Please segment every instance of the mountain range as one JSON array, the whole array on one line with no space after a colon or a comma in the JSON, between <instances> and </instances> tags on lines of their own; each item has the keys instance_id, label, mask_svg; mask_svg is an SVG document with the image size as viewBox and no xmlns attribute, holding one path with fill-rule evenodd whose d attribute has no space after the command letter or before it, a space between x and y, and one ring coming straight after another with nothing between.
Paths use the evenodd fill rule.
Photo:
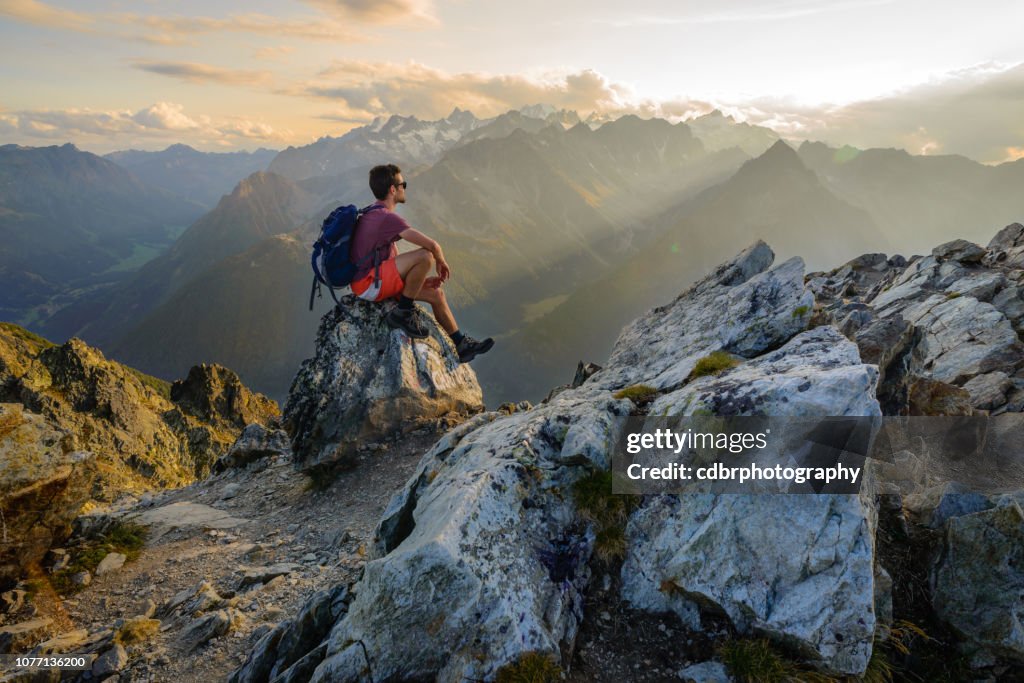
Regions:
<instances>
[{"instance_id":1,"label":"mountain range","mask_svg":"<svg viewBox=\"0 0 1024 683\"><path fill-rule=\"evenodd\" d=\"M548 107L537 107L482 120L460 109L438 122L395 116L307 146L283 151L262 171L246 178L208 214L191 225L174 246L123 281L63 309L35 326L54 339L76 334L152 374L171 378L199 360L232 366L254 388L281 399L300 359L307 357L318 316L305 311L309 288L308 250L323 217L338 203L370 203L365 174L369 165L393 158L407 171L409 203L399 209L411 223L442 243L454 274L447 288L461 327L473 335L498 337L496 351L474 362L489 403L538 397L554 376L569 379L578 359L602 362L623 323L653 305L666 302L741 244L760 238L769 240L783 256L800 253L812 268L831 267L869 249L906 252L956 236L979 239L965 222L972 215L984 215L974 225L982 233L1024 211L1017 188L1024 163L988 167L960 157L917 157L893 150L856 150L806 142L795 150L767 129L741 124L716 111L683 124L625 116L603 124Z\"/></svg>"},{"instance_id":2,"label":"mountain range","mask_svg":"<svg viewBox=\"0 0 1024 683\"><path fill-rule=\"evenodd\" d=\"M240 179L265 169L278 153L276 150L261 148L251 152L210 153L201 152L185 144L174 144L161 151L146 151L132 150L113 152L103 157L129 170L142 181L154 187L161 188L187 200L196 202L211 210L223 195L230 193Z\"/></svg>"}]
</instances>

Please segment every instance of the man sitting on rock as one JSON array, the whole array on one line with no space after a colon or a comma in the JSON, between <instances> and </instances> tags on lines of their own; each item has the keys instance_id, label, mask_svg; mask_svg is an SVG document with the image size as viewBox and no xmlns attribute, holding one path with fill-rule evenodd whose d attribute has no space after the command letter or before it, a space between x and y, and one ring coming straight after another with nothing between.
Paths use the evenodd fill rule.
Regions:
<instances>
[{"instance_id":1,"label":"man sitting on rock","mask_svg":"<svg viewBox=\"0 0 1024 683\"><path fill-rule=\"evenodd\" d=\"M403 330L410 338L425 339L429 333L420 319L414 301L424 301L431 305L436 320L454 342L460 362L465 363L490 350L493 345L491 338L478 341L460 332L445 296L443 284L451 275L439 243L413 228L393 210L397 203L405 203L407 185L398 166L389 164L373 167L369 173L369 185L377 201L373 209L360 218L351 249L351 258L354 263L372 262L369 256L378 250L384 260L380 265L379 282L375 268L371 265L357 272L351 284L352 292L360 298L371 301L381 301L396 297L399 304L388 313L386 321L390 327ZM404 239L421 248L399 254L395 242ZM427 277L432 268L436 268L436 276Z\"/></svg>"}]
</instances>

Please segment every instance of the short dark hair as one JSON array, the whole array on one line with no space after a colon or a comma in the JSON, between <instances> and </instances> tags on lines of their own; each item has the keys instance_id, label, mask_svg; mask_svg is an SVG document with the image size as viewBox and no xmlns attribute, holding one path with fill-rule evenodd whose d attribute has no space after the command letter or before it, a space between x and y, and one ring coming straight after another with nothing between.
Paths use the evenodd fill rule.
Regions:
<instances>
[{"instance_id":1,"label":"short dark hair","mask_svg":"<svg viewBox=\"0 0 1024 683\"><path fill-rule=\"evenodd\" d=\"M375 197L379 200L387 198L391 186L395 185L396 175L401 173L401 169L396 165L392 164L374 166L369 172L369 186Z\"/></svg>"}]
</instances>

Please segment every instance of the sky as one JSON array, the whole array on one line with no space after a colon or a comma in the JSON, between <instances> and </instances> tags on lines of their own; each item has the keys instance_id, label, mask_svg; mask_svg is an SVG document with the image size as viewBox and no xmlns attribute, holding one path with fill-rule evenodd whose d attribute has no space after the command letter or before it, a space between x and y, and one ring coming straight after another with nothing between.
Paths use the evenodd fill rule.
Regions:
<instances>
[{"instance_id":1,"label":"sky","mask_svg":"<svg viewBox=\"0 0 1024 683\"><path fill-rule=\"evenodd\" d=\"M719 108L736 119L770 127L792 140L811 139L860 147L902 147L915 154L961 154L990 164L1024 158L1024 41L1020 41L1024 4L1002 0L832 0L561 0L386 0L180 0L176 2L103 0L0 0L0 142L37 146L68 142L97 153L129 148L160 149L179 141L210 152L300 146L393 113L430 120L447 116L456 105L484 117L538 102L598 115L633 113L678 121Z\"/></svg>"}]
</instances>

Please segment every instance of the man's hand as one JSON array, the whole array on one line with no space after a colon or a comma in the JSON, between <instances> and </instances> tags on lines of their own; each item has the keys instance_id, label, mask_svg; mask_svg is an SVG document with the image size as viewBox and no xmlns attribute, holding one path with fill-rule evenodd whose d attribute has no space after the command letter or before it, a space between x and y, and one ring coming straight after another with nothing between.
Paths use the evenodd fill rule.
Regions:
<instances>
[{"instance_id":1,"label":"man's hand","mask_svg":"<svg viewBox=\"0 0 1024 683\"><path fill-rule=\"evenodd\" d=\"M443 285L443 280L439 277L427 277L424 282L424 287L431 289L438 289Z\"/></svg>"},{"instance_id":2,"label":"man's hand","mask_svg":"<svg viewBox=\"0 0 1024 683\"><path fill-rule=\"evenodd\" d=\"M437 273L438 279L442 282L446 281L450 276L450 269L446 261L441 257L434 259L436 260L436 264L435 268Z\"/></svg>"}]
</instances>

